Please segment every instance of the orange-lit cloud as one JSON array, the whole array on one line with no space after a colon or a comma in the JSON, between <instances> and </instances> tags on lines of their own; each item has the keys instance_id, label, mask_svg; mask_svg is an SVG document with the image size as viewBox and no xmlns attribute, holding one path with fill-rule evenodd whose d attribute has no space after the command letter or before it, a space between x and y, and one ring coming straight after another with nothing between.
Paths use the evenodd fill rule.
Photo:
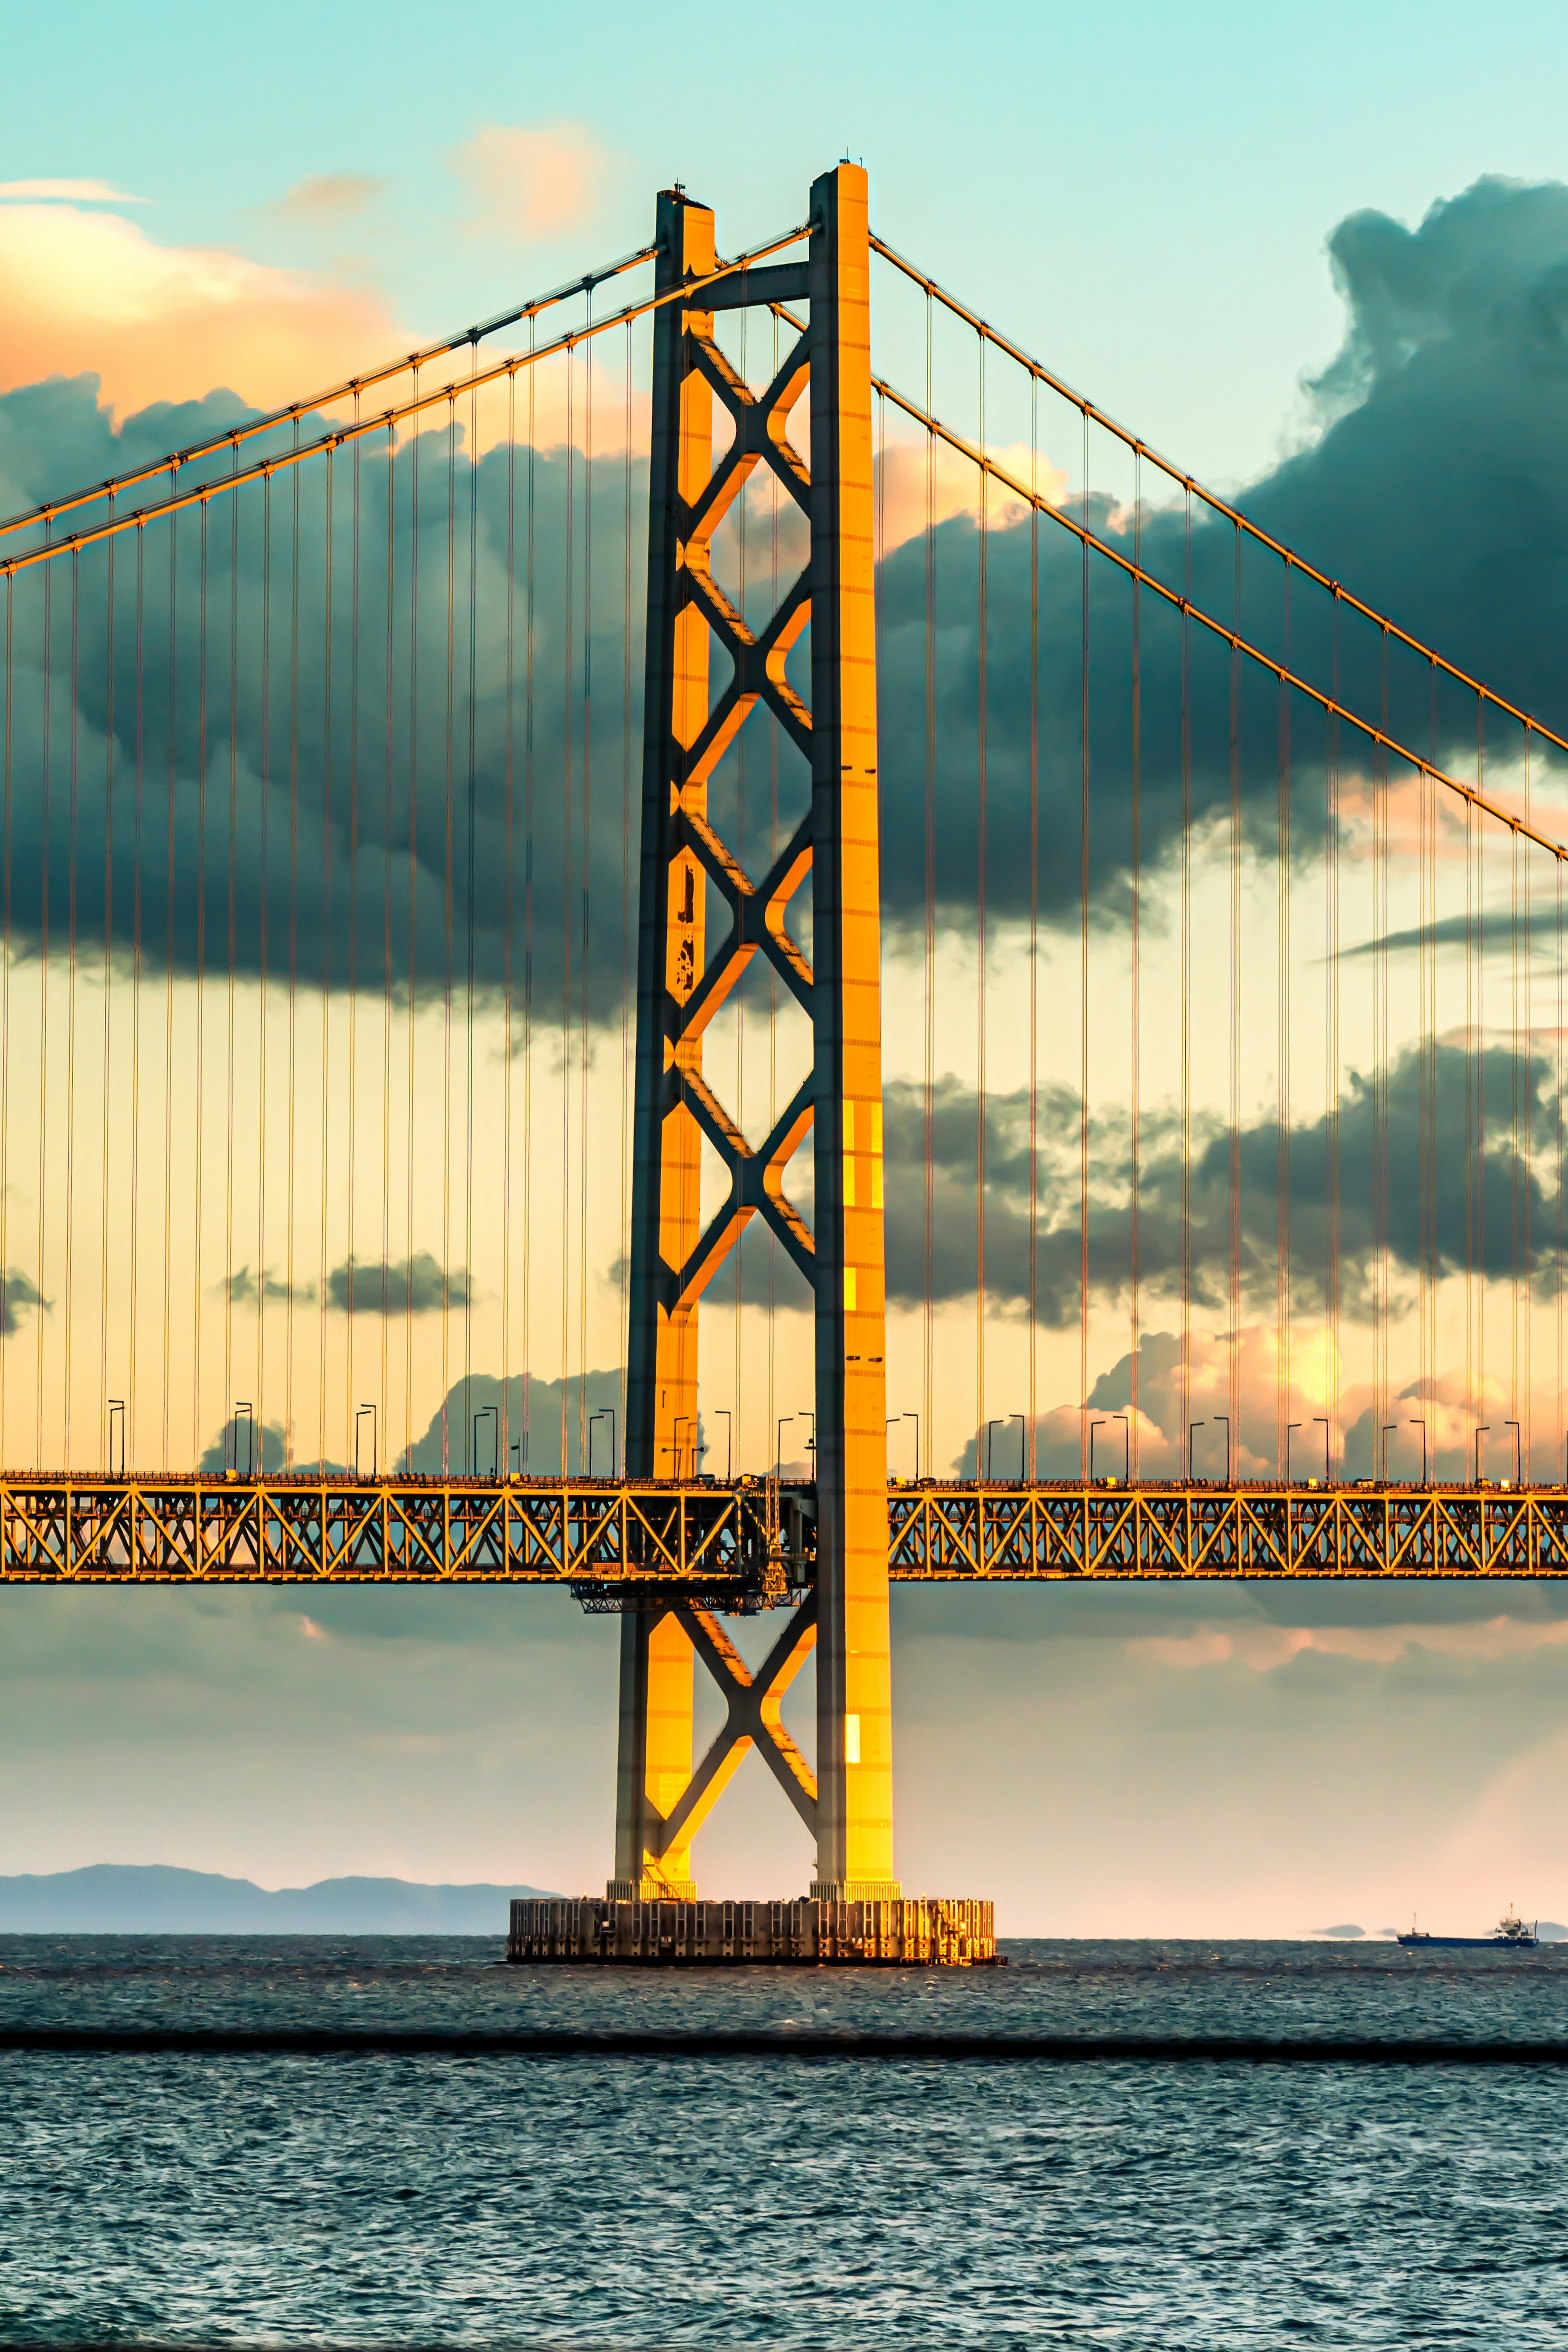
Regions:
<instances>
[{"instance_id":1,"label":"orange-lit cloud","mask_svg":"<svg viewBox=\"0 0 1568 2352\"><path fill-rule=\"evenodd\" d=\"M469 190L479 207L464 225L469 234L518 240L545 238L586 225L598 212L613 159L579 122L561 119L532 126L482 123L451 156L452 169Z\"/></svg>"},{"instance_id":2,"label":"orange-lit cloud","mask_svg":"<svg viewBox=\"0 0 1568 2352\"><path fill-rule=\"evenodd\" d=\"M163 246L119 212L86 209L79 201L36 201L29 195L0 206L0 391L55 375L98 374L106 404L122 415L157 400L181 401L226 386L258 406L279 404L380 358L403 339L374 293L300 277L218 248ZM14 187L78 188L98 183L18 183Z\"/></svg>"},{"instance_id":3,"label":"orange-lit cloud","mask_svg":"<svg viewBox=\"0 0 1568 2352\"><path fill-rule=\"evenodd\" d=\"M972 462L944 444L920 442L889 444L879 459L879 510L885 551L889 551L922 533L929 519L933 526L960 514L979 519L982 475ZM1067 472L1025 444L988 446L988 457L1023 485L1034 484L1040 497L1052 505L1059 504L1068 493ZM989 485L986 519L993 529L1018 523L1029 510L1026 505L993 478Z\"/></svg>"}]
</instances>

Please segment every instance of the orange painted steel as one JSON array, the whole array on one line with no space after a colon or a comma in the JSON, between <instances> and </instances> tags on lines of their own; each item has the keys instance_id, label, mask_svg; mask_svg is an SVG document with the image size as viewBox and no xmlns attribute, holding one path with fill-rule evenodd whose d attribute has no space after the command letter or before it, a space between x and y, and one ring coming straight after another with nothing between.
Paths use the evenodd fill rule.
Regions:
<instances>
[{"instance_id":1,"label":"orange painted steel","mask_svg":"<svg viewBox=\"0 0 1568 2352\"><path fill-rule=\"evenodd\" d=\"M591 1611L740 1612L807 1605L819 1573L816 1489L808 1483L569 1480L115 1477L43 1473L0 1478L0 1581L41 1585L502 1583L568 1586ZM898 1583L1324 1578L1553 1578L1568 1575L1568 1487L1014 1485L925 1482L888 1486L888 1575Z\"/></svg>"}]
</instances>

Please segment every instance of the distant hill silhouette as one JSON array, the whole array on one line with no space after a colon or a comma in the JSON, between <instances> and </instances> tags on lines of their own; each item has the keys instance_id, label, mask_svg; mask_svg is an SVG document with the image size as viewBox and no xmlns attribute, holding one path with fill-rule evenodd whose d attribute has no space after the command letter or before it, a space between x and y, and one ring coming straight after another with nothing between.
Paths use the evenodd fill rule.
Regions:
<instances>
[{"instance_id":1,"label":"distant hill silhouette","mask_svg":"<svg viewBox=\"0 0 1568 2352\"><path fill-rule=\"evenodd\" d=\"M101 1864L56 1874L0 1876L0 1932L135 1933L412 1934L505 1936L510 1898L547 1892L523 1885L426 1885L381 1877L334 1877L300 1888L268 1891L247 1880L177 1867Z\"/></svg>"}]
</instances>

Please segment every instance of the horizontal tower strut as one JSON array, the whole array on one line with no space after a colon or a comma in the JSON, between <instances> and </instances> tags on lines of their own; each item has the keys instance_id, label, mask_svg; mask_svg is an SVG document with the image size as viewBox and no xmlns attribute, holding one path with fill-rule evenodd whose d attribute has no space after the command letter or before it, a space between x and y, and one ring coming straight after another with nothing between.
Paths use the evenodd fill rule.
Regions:
<instances>
[{"instance_id":1,"label":"horizontal tower strut","mask_svg":"<svg viewBox=\"0 0 1568 2352\"><path fill-rule=\"evenodd\" d=\"M477 1583L567 1584L587 1608L656 1612L692 1641L693 1611L742 1613L797 1603L815 1587L817 1494L811 1484L583 1480L356 1480L68 1477L47 1475L0 1479L0 1580L41 1584ZM893 1580L983 1582L1352 1577L1552 1578L1568 1575L1568 1487L1159 1486L1124 1487L951 1484L889 1486L889 1571ZM784 1683L763 1668L731 1727ZM741 1686L720 1663L717 1643L697 1645L731 1702ZM793 1619L792 1674L806 1654L807 1615Z\"/></svg>"}]
</instances>

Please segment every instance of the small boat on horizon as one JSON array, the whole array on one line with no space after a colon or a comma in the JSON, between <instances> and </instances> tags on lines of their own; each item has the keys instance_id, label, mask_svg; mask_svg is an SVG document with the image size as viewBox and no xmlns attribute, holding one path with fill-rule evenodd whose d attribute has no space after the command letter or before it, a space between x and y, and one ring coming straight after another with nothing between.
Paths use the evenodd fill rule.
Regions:
<instances>
[{"instance_id":1,"label":"small boat on horizon","mask_svg":"<svg viewBox=\"0 0 1568 2352\"><path fill-rule=\"evenodd\" d=\"M1528 1926L1513 1913L1506 1914L1490 1935L1475 1937L1437 1935L1417 1930L1414 1921L1410 1932L1397 1936L1397 1942L1403 1947L1443 1948L1534 1948L1539 1943L1538 1922Z\"/></svg>"}]
</instances>

